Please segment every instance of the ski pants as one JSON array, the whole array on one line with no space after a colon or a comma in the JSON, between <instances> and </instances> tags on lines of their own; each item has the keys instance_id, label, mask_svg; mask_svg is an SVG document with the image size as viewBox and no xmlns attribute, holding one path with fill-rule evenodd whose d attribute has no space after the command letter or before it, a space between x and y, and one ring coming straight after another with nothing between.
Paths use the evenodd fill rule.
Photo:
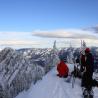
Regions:
<instances>
[{"instance_id":1,"label":"ski pants","mask_svg":"<svg viewBox=\"0 0 98 98\"><path fill-rule=\"evenodd\" d=\"M87 88L85 89L91 90L92 88L92 81L93 81L92 77L93 73L87 72L86 71L83 75L82 79L81 83L82 81L81 86Z\"/></svg>"}]
</instances>

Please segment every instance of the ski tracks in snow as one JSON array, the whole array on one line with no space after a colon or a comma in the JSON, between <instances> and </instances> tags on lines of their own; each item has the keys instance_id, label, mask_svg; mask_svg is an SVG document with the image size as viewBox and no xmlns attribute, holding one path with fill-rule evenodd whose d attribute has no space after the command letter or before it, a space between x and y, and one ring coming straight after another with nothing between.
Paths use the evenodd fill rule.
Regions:
<instances>
[{"instance_id":1,"label":"ski tracks in snow","mask_svg":"<svg viewBox=\"0 0 98 98\"><path fill-rule=\"evenodd\" d=\"M61 81L63 80L59 79L56 84L52 94L52 98L69 98L68 94L66 92L63 87L61 83L63 82Z\"/></svg>"}]
</instances>

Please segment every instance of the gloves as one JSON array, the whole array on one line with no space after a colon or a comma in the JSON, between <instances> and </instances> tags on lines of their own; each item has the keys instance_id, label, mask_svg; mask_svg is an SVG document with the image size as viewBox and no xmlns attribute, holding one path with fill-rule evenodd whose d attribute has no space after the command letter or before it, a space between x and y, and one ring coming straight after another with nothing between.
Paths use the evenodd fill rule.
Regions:
<instances>
[{"instance_id":1,"label":"gloves","mask_svg":"<svg viewBox=\"0 0 98 98\"><path fill-rule=\"evenodd\" d=\"M84 71L84 67L81 67L80 70L82 73Z\"/></svg>"}]
</instances>

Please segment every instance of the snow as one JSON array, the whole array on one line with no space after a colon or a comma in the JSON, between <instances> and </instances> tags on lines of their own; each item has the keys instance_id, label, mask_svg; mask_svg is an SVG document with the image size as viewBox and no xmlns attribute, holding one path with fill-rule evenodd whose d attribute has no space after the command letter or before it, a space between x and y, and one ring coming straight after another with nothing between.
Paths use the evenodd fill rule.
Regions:
<instances>
[{"instance_id":1,"label":"snow","mask_svg":"<svg viewBox=\"0 0 98 98\"><path fill-rule=\"evenodd\" d=\"M81 80L77 78L75 81L75 84L73 89L72 86L72 80L70 83L66 82L66 79L57 77L56 74L57 74L56 67L54 68L44 76L42 80L38 81L34 86L32 83L31 87L27 92L25 91L19 94L16 98L82 98L82 90L80 84L81 84ZM98 95L97 91L98 93L98 88L94 88L94 98L98 98ZM71 67L69 68L72 68L72 64L68 65Z\"/></svg>"}]
</instances>

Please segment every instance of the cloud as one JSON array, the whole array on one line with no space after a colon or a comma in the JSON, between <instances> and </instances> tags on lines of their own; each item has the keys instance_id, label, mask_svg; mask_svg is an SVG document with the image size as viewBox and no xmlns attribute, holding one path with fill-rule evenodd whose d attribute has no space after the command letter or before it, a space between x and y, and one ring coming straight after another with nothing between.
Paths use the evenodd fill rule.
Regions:
<instances>
[{"instance_id":1,"label":"cloud","mask_svg":"<svg viewBox=\"0 0 98 98\"><path fill-rule=\"evenodd\" d=\"M10 39L8 40L13 39L17 40L21 39L25 39L26 37L30 37L31 36L31 32L0 32L0 40L4 40L8 39L6 40Z\"/></svg>"},{"instance_id":2,"label":"cloud","mask_svg":"<svg viewBox=\"0 0 98 98\"><path fill-rule=\"evenodd\" d=\"M0 45L38 45L42 42L39 41L36 41L32 39L32 33L30 32L0 32Z\"/></svg>"},{"instance_id":3,"label":"cloud","mask_svg":"<svg viewBox=\"0 0 98 98\"><path fill-rule=\"evenodd\" d=\"M94 33L98 33L98 25L90 27L88 27L83 29L83 30L90 31Z\"/></svg>"},{"instance_id":4,"label":"cloud","mask_svg":"<svg viewBox=\"0 0 98 98\"><path fill-rule=\"evenodd\" d=\"M36 36L42 38L47 38L45 39L49 38L51 38L47 40L52 40L56 39L57 41L58 46L57 44L58 48L59 46L62 47L69 47L70 46L70 42L71 43L73 47L80 47L81 45L81 40L84 40L87 44L87 46L98 46L98 34L93 32L91 31L93 30L89 30L77 29L64 29L66 30L61 30L47 31L35 31L31 34L34 36Z\"/></svg>"},{"instance_id":5,"label":"cloud","mask_svg":"<svg viewBox=\"0 0 98 98\"><path fill-rule=\"evenodd\" d=\"M63 38L76 39L96 39L97 40L98 39L98 35L94 33L93 33L90 31L85 30L73 29L70 29L66 30L61 30L47 31L36 31L32 33L34 37L35 36L41 37L45 38L43 37L50 38Z\"/></svg>"},{"instance_id":6,"label":"cloud","mask_svg":"<svg viewBox=\"0 0 98 98\"><path fill-rule=\"evenodd\" d=\"M0 48L3 47L38 47L45 43L44 41L40 40L38 40L34 39L31 32L0 32Z\"/></svg>"},{"instance_id":7,"label":"cloud","mask_svg":"<svg viewBox=\"0 0 98 98\"><path fill-rule=\"evenodd\" d=\"M93 30L96 32L94 33L98 33L98 26L94 26L96 27L93 27Z\"/></svg>"},{"instance_id":8,"label":"cloud","mask_svg":"<svg viewBox=\"0 0 98 98\"><path fill-rule=\"evenodd\" d=\"M38 41L30 41L18 40L0 40L0 45L40 45L42 43Z\"/></svg>"},{"instance_id":9,"label":"cloud","mask_svg":"<svg viewBox=\"0 0 98 98\"><path fill-rule=\"evenodd\" d=\"M57 40L57 47L66 47L70 45L70 41L72 44L72 46L80 46L81 42L81 39L85 40L85 41L89 47L91 45L96 46L98 46L98 35L97 33L93 33L93 32L89 30L73 29L64 29L66 30L61 30L47 31L43 31L39 30L41 31L36 30L38 31L28 32L0 32L0 48L3 47L9 47L22 48L26 47L26 48L30 47L39 48L49 48L47 47L51 48L53 45L54 40ZM47 39L48 38L50 39Z\"/></svg>"}]
</instances>

